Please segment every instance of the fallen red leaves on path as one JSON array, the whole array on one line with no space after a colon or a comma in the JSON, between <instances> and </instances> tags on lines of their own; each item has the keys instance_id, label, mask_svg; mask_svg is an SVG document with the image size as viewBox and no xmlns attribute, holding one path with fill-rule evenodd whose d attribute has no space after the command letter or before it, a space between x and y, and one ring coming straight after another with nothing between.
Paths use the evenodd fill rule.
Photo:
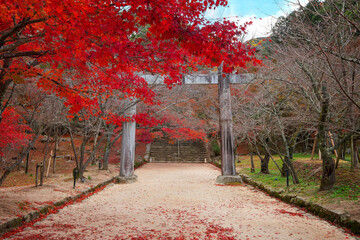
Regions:
<instances>
[{"instance_id":1,"label":"fallen red leaves on path","mask_svg":"<svg viewBox=\"0 0 360 240\"><path fill-rule=\"evenodd\" d=\"M283 214L288 214L292 216L298 216L302 217L305 216L301 213L296 213L287 211L283 209L276 209L277 212Z\"/></svg>"},{"instance_id":2,"label":"fallen red leaves on path","mask_svg":"<svg viewBox=\"0 0 360 240\"><path fill-rule=\"evenodd\" d=\"M56 213L61 209L62 209L67 206L73 204L77 202L81 202L85 199L104 189L107 185L104 185L104 186L97 188L93 191L87 194L81 195L78 199L74 200L70 200L64 204L60 206L56 207L53 204L53 202L51 202L50 209L47 214L40 214L40 217L30 222L24 222L21 226L6 233L0 237L0 240L8 238L16 234L21 232L26 228L31 227L36 223L42 220L48 216L48 215ZM25 238L28 239L43 239L43 237L39 235L39 236L32 235L30 238ZM115 182L115 179L114 181L111 182Z\"/></svg>"}]
</instances>

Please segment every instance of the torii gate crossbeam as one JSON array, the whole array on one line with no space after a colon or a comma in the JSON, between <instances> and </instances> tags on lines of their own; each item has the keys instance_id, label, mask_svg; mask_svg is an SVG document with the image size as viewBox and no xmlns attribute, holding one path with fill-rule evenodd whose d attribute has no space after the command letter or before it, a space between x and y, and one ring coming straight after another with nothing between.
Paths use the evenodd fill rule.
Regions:
<instances>
[{"instance_id":1,"label":"torii gate crossbeam","mask_svg":"<svg viewBox=\"0 0 360 240\"><path fill-rule=\"evenodd\" d=\"M248 83L252 80L253 76L252 74L226 74L224 78L222 71L217 74L208 74L188 75L184 75L183 79L183 84L210 85L218 84L218 92L220 113L219 118L221 137L221 162L222 166L221 171L222 175L217 178L217 183L237 182L241 182L240 176L236 176L235 161L235 156L233 135L230 84L244 84ZM120 172L119 181L127 183L136 181L136 175L134 175L135 145L135 140L136 122L123 122L123 132L121 154ZM164 78L160 76L150 75L141 75L149 84L164 84ZM136 105L135 105L128 108L124 115L131 116L136 113Z\"/></svg>"}]
</instances>

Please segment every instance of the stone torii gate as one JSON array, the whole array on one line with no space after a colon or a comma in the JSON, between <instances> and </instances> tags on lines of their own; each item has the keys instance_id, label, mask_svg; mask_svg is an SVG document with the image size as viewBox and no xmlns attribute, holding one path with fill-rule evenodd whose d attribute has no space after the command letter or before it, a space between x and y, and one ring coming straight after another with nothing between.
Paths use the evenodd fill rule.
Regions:
<instances>
[{"instance_id":1,"label":"stone torii gate","mask_svg":"<svg viewBox=\"0 0 360 240\"><path fill-rule=\"evenodd\" d=\"M250 82L253 77L251 74L225 74L224 76L221 70L216 74L184 75L182 80L183 84L205 85L211 85L218 84L218 92L220 111L219 123L220 127L221 137L221 175L217 178L216 183L225 184L229 182L241 182L241 176L236 176L235 161L235 156L233 134L232 114L231 103L230 84L245 84ZM135 147L135 142L136 122L123 122L123 130L121 151L120 174L117 182L128 183L136 181L137 177L134 173ZM141 75L150 84L164 84L163 78L155 75ZM136 114L136 105L131 106L131 102L128 100L128 108L125 113L125 115L130 116Z\"/></svg>"}]
</instances>

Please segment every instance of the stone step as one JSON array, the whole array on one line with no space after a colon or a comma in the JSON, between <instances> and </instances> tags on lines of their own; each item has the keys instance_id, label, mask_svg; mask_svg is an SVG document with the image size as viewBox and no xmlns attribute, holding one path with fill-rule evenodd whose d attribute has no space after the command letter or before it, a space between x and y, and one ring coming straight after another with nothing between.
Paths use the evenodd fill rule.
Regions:
<instances>
[{"instance_id":1,"label":"stone step","mask_svg":"<svg viewBox=\"0 0 360 240\"><path fill-rule=\"evenodd\" d=\"M150 152L150 154L155 153L153 154L162 155L174 155L185 156L187 155L192 156L203 155L207 155L207 153L181 153L179 154L176 152L177 153L173 152Z\"/></svg>"},{"instance_id":2,"label":"stone step","mask_svg":"<svg viewBox=\"0 0 360 240\"><path fill-rule=\"evenodd\" d=\"M206 155L200 156L183 156L167 155L160 155L162 156L157 155L153 155L150 157L163 158L170 158L168 157L175 158L182 158L186 159L197 158L207 158L207 156Z\"/></svg>"},{"instance_id":3,"label":"stone step","mask_svg":"<svg viewBox=\"0 0 360 240\"><path fill-rule=\"evenodd\" d=\"M203 163L206 157L208 160L208 154L206 149L204 143L200 142L188 141L180 141L180 143L170 144L169 141L163 140L158 140L151 144L150 154L150 158L155 162L196 162Z\"/></svg>"}]
</instances>

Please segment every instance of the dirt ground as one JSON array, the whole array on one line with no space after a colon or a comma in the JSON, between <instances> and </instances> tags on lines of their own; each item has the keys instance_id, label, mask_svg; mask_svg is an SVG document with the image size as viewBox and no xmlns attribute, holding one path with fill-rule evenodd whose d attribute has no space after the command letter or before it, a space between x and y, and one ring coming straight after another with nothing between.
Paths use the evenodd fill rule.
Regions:
<instances>
[{"instance_id":1,"label":"dirt ground","mask_svg":"<svg viewBox=\"0 0 360 240\"><path fill-rule=\"evenodd\" d=\"M45 219L15 235L13 239L304 239L309 240L314 239L356 239L339 228L310 214L270 197L263 193L246 185L232 186L219 186L214 183L216 178L220 173L218 169L209 164L203 164L151 163L139 168L136 172L139 178L136 183L123 185L111 184L103 190L81 202L63 208L59 213L50 215Z\"/></svg>"},{"instance_id":2,"label":"dirt ground","mask_svg":"<svg viewBox=\"0 0 360 240\"><path fill-rule=\"evenodd\" d=\"M30 151L29 162L29 170L27 174L24 173L25 167L25 159L18 170L17 169L10 174L0 188L18 186L35 185L35 171L37 163L42 163L45 153L46 137L42 135L37 141L35 145L35 149ZM66 174L71 175L73 170L76 166L73 150L72 149L70 137L67 135L63 135L60 139L57 151L55 174L52 174L53 164L52 160L49 167L49 153L47 155L45 167L46 173L49 168L49 176L52 178L62 174ZM119 164L120 160L120 152L121 146L120 141L115 144L110 152L109 161L110 164ZM146 149L146 144L138 143L136 145L136 161L142 160ZM85 161L89 157L92 149L93 139L92 139L86 144L85 157ZM103 156L103 150L105 147L105 142L102 142L96 155L97 160L101 160ZM80 136L74 136L74 144L78 150L83 140ZM54 141L51 141L48 146L50 148L49 152L54 151ZM15 157L17 153L13 153L13 157ZM12 156L8 156L9 159Z\"/></svg>"},{"instance_id":3,"label":"dirt ground","mask_svg":"<svg viewBox=\"0 0 360 240\"><path fill-rule=\"evenodd\" d=\"M19 168L10 174L0 188L0 224L1 224L17 216L21 216L38 209L42 206L47 205L70 196L76 195L119 174L120 151L121 143L115 144L110 154L109 161L109 170L98 170L98 165L92 166L90 163L85 173L85 183L76 183L76 189L73 189L73 182L72 171L76 166L73 155L70 137L65 135L60 138L57 153L55 173L52 172L53 167L53 163L49 164L49 153L47 156L45 167L45 173L49 170L49 176L44 178L44 185L40 187L35 188L35 174L36 164L43 161L45 152L46 140L45 136L40 137L37 141L34 149L30 152L28 173L24 174L25 162ZM136 153L137 158L142 158L145 152L146 144L137 144ZM86 160L92 148L93 140L86 145L86 153L85 158ZM75 137L74 142L77 148L81 145L82 137ZM50 140L49 149L54 150L54 142ZM101 159L102 154L100 150L96 158ZM104 149L104 145L99 148Z\"/></svg>"},{"instance_id":4,"label":"dirt ground","mask_svg":"<svg viewBox=\"0 0 360 240\"><path fill-rule=\"evenodd\" d=\"M100 170L95 166L90 166L85 173L86 181L82 183L77 182L75 190L73 187L73 179L70 174L54 174L45 179L43 186L35 187L34 184L26 186L6 187L0 188L0 224L5 222L17 216L22 216L37 209L41 206L47 205L63 199L67 197L76 195L82 192L119 174L119 167L116 165L110 165L108 170Z\"/></svg>"}]
</instances>

